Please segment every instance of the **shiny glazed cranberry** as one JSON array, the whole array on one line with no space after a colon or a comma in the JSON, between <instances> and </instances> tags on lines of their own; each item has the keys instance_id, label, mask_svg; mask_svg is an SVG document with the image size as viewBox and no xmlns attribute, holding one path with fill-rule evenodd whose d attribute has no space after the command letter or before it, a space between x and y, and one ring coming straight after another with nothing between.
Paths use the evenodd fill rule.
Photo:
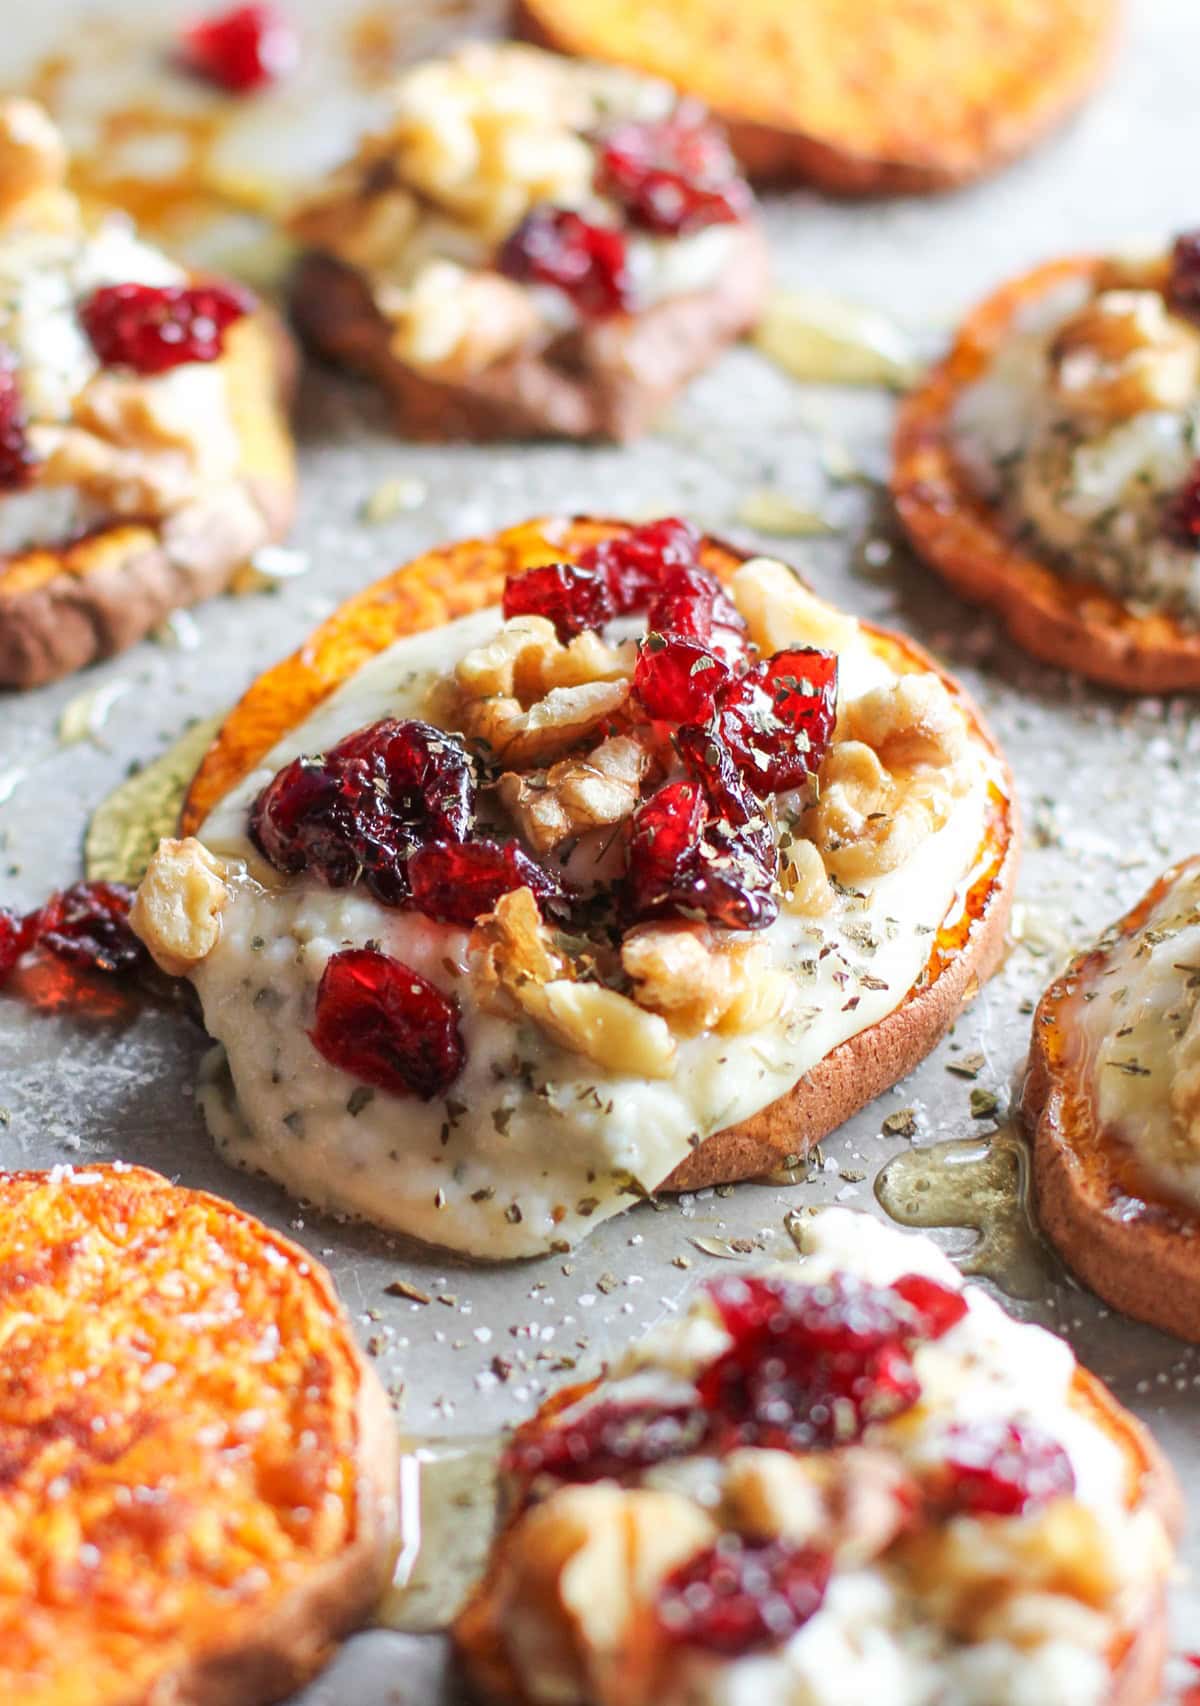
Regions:
<instances>
[{"instance_id":1,"label":"shiny glazed cranberry","mask_svg":"<svg viewBox=\"0 0 1200 1706\"><path fill-rule=\"evenodd\" d=\"M122 883L80 882L52 895L42 908L27 917L23 925L28 937L27 946L37 945L83 969L125 976L149 965L148 953L127 922L134 891Z\"/></svg>"},{"instance_id":2,"label":"shiny glazed cranberry","mask_svg":"<svg viewBox=\"0 0 1200 1706\"><path fill-rule=\"evenodd\" d=\"M648 610L648 628L661 633L686 636L708 643L719 629L740 633L745 629L744 620L714 575L700 566L686 564L667 568Z\"/></svg>"},{"instance_id":3,"label":"shiny glazed cranberry","mask_svg":"<svg viewBox=\"0 0 1200 1706\"><path fill-rule=\"evenodd\" d=\"M4 982L32 942L32 933L26 920L6 908L0 907L0 985Z\"/></svg>"},{"instance_id":4,"label":"shiny glazed cranberry","mask_svg":"<svg viewBox=\"0 0 1200 1706\"><path fill-rule=\"evenodd\" d=\"M708 1421L693 1405L664 1407L653 1403L623 1404L609 1401L591 1404L572 1416L556 1417L521 1430L505 1455L503 1466L506 1472L530 1481L542 1473L570 1482L591 1482L602 1479L618 1479L631 1472L695 1451L702 1442Z\"/></svg>"},{"instance_id":5,"label":"shiny glazed cranberry","mask_svg":"<svg viewBox=\"0 0 1200 1706\"><path fill-rule=\"evenodd\" d=\"M6 345L0 345L0 492L11 492L24 489L32 482L36 461L27 433L25 410L17 375L15 355Z\"/></svg>"},{"instance_id":6,"label":"shiny glazed cranberry","mask_svg":"<svg viewBox=\"0 0 1200 1706\"><path fill-rule=\"evenodd\" d=\"M784 1643L816 1613L824 1602L832 1566L831 1556L813 1549L796 1547L783 1542L753 1543L725 1534L712 1548L687 1561L668 1576L659 1591L656 1610L660 1627L674 1642L732 1658Z\"/></svg>"},{"instance_id":7,"label":"shiny glazed cranberry","mask_svg":"<svg viewBox=\"0 0 1200 1706\"><path fill-rule=\"evenodd\" d=\"M616 612L604 577L569 563L550 563L507 577L502 608L505 619L521 615L537 615L553 623L560 641L565 643L582 631L602 627Z\"/></svg>"},{"instance_id":8,"label":"shiny glazed cranberry","mask_svg":"<svg viewBox=\"0 0 1200 1706\"><path fill-rule=\"evenodd\" d=\"M896 1290L840 1274L817 1286L763 1276L715 1281L707 1289L734 1343L702 1373L697 1385L705 1407L718 1418L724 1445L749 1444L802 1450L843 1444L860 1437L867 1425L910 1409L921 1393L909 1352L923 1340L940 1337L953 1310L951 1289L939 1286L915 1306Z\"/></svg>"},{"instance_id":9,"label":"shiny glazed cranberry","mask_svg":"<svg viewBox=\"0 0 1200 1706\"><path fill-rule=\"evenodd\" d=\"M1165 294L1168 305L1173 311L1185 317L1200 320L1200 229L1182 233L1175 241L1172 252L1170 273Z\"/></svg>"},{"instance_id":10,"label":"shiny glazed cranberry","mask_svg":"<svg viewBox=\"0 0 1200 1706\"><path fill-rule=\"evenodd\" d=\"M246 4L197 21L183 31L180 57L189 71L232 93L247 93L275 82L292 71L299 60L299 42L293 23L279 10L271 4Z\"/></svg>"},{"instance_id":11,"label":"shiny glazed cranberry","mask_svg":"<svg viewBox=\"0 0 1200 1706\"><path fill-rule=\"evenodd\" d=\"M641 647L633 678L633 691L650 717L677 724L703 721L710 715L717 693L731 675L728 664L700 641L677 635L663 635L651 632Z\"/></svg>"},{"instance_id":12,"label":"shiny glazed cranberry","mask_svg":"<svg viewBox=\"0 0 1200 1706\"><path fill-rule=\"evenodd\" d=\"M760 869L767 886L774 880L778 858L774 832L759 798L752 792L727 749L705 726L692 724L679 729L675 738L676 746L690 774L703 786L710 810L710 831L715 821L723 831L723 843L734 847L751 858Z\"/></svg>"},{"instance_id":13,"label":"shiny glazed cranberry","mask_svg":"<svg viewBox=\"0 0 1200 1706\"><path fill-rule=\"evenodd\" d=\"M731 682L719 698L717 725L722 739L756 791L767 795L798 786L817 770L829 746L836 717L838 669L836 654L811 649L783 650Z\"/></svg>"},{"instance_id":14,"label":"shiny glazed cranberry","mask_svg":"<svg viewBox=\"0 0 1200 1706\"><path fill-rule=\"evenodd\" d=\"M1164 520L1164 533L1169 540L1182 549L1194 552L1200 551L1200 461L1192 471L1184 485L1168 504Z\"/></svg>"},{"instance_id":15,"label":"shiny glazed cranberry","mask_svg":"<svg viewBox=\"0 0 1200 1706\"><path fill-rule=\"evenodd\" d=\"M659 235L682 236L717 223L735 222L747 216L753 199L720 132L685 105L669 118L655 122L629 122L615 127L602 142L597 169L597 189L619 202L631 224Z\"/></svg>"},{"instance_id":16,"label":"shiny glazed cranberry","mask_svg":"<svg viewBox=\"0 0 1200 1706\"><path fill-rule=\"evenodd\" d=\"M522 283L553 286L568 296L584 319L601 319L621 313L631 305L632 281L628 270L625 237L615 229L590 223L571 210L540 206L532 210L504 242L497 261L498 271Z\"/></svg>"},{"instance_id":17,"label":"shiny glazed cranberry","mask_svg":"<svg viewBox=\"0 0 1200 1706\"><path fill-rule=\"evenodd\" d=\"M948 1501L955 1511L976 1515L1017 1516L1075 1491L1076 1481L1070 1460L1062 1445L1032 1424L983 1420L955 1427L948 1444L945 1466Z\"/></svg>"},{"instance_id":18,"label":"shiny glazed cranberry","mask_svg":"<svg viewBox=\"0 0 1200 1706\"><path fill-rule=\"evenodd\" d=\"M408 860L408 874L413 908L432 918L469 927L479 917L491 912L502 895L521 887L529 887L541 902L562 895L559 883L512 841L501 843L485 839L462 844L433 841L417 849Z\"/></svg>"},{"instance_id":19,"label":"shiny glazed cranberry","mask_svg":"<svg viewBox=\"0 0 1200 1706\"><path fill-rule=\"evenodd\" d=\"M401 961L371 948L335 952L327 963L317 991L315 1023L309 1034L316 1050L332 1064L367 1084L397 1096L415 1095L427 1101L445 1093L460 1074L466 1053L458 1024L458 1005Z\"/></svg>"},{"instance_id":20,"label":"shiny glazed cranberry","mask_svg":"<svg viewBox=\"0 0 1200 1706\"><path fill-rule=\"evenodd\" d=\"M740 929L766 928L778 915L778 905L770 891L770 878L738 830L713 817L704 789L693 781L668 783L639 807L632 824L624 899L626 914L633 920L665 916L698 918Z\"/></svg>"},{"instance_id":21,"label":"shiny glazed cranberry","mask_svg":"<svg viewBox=\"0 0 1200 1706\"><path fill-rule=\"evenodd\" d=\"M293 760L274 777L251 807L249 829L252 841L275 868L292 875L307 870L332 889L362 881L384 904L399 905L408 897L407 862L414 849L429 839L460 841L470 832L474 817L475 783L471 764L460 743L431 725L415 720L385 719L348 737L320 757Z\"/></svg>"},{"instance_id":22,"label":"shiny glazed cranberry","mask_svg":"<svg viewBox=\"0 0 1200 1706\"><path fill-rule=\"evenodd\" d=\"M101 287L80 308L80 318L99 360L106 366L126 366L143 375L160 374L185 364L213 362L222 356L226 330L252 310L253 300L242 290L219 285L162 287L128 283Z\"/></svg>"},{"instance_id":23,"label":"shiny glazed cranberry","mask_svg":"<svg viewBox=\"0 0 1200 1706\"><path fill-rule=\"evenodd\" d=\"M616 614L630 614L646 609L670 569L698 564L701 539L696 529L688 522L675 518L664 518L636 528L626 535L605 540L585 549L579 559L582 567L601 573L607 581Z\"/></svg>"}]
</instances>

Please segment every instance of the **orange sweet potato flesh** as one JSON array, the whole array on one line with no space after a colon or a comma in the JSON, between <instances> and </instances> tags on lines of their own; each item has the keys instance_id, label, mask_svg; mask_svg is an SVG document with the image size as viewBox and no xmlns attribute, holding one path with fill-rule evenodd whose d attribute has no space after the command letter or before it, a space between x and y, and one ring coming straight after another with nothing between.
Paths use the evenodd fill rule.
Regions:
<instances>
[{"instance_id":1,"label":"orange sweet potato flesh","mask_svg":"<svg viewBox=\"0 0 1200 1706\"><path fill-rule=\"evenodd\" d=\"M800 177L839 193L928 190L965 182L1022 152L1083 100L1110 56L1117 0L741 0L688 0L686 7L653 0L517 0L517 28L531 39L573 54L622 63L666 78L722 116L747 170L759 177Z\"/></svg>"},{"instance_id":2,"label":"orange sweet potato flesh","mask_svg":"<svg viewBox=\"0 0 1200 1706\"><path fill-rule=\"evenodd\" d=\"M382 1503L363 1498L363 1454L378 1454L386 1475L391 1449L377 1422L387 1403L359 1356L328 1277L306 1254L227 1202L175 1186L145 1170L119 1165L0 1175L0 1701L27 1706L251 1706L278 1697L318 1668L335 1637L368 1611L389 1552Z\"/></svg>"},{"instance_id":3,"label":"orange sweet potato flesh","mask_svg":"<svg viewBox=\"0 0 1200 1706\"><path fill-rule=\"evenodd\" d=\"M981 374L1023 310L1067 282L1093 277L1101 261L1092 257L1071 257L1039 267L1001 287L966 319L949 354L902 404L895 437L892 489L899 516L919 555L963 597L995 609L1018 644L1037 658L1119 689L1137 693L1200 690L1200 630L1163 613L1137 614L1099 586L1061 574L1014 543L992 506L975 492L953 449L950 423L958 398Z\"/></svg>"}]
</instances>

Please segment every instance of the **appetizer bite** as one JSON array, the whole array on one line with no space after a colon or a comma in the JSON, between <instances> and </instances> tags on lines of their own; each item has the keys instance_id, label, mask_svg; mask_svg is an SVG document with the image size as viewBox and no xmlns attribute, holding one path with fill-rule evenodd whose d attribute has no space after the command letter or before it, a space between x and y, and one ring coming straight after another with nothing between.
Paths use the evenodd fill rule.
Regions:
<instances>
[{"instance_id":1,"label":"appetizer bite","mask_svg":"<svg viewBox=\"0 0 1200 1706\"><path fill-rule=\"evenodd\" d=\"M294 471L284 409L291 359L283 332L240 288L190 277L116 215L90 226L64 185L66 158L60 138L41 109L29 101L0 101L0 686L30 688L131 645L173 610L219 591L249 555L287 530L293 505Z\"/></svg>"},{"instance_id":2,"label":"appetizer bite","mask_svg":"<svg viewBox=\"0 0 1200 1706\"><path fill-rule=\"evenodd\" d=\"M1200 1343L1200 857L1169 869L1132 911L1049 987L1036 1013L1023 1109L1033 1140L1038 1220L1064 1259L1092 1289L1117 1309L1186 1339Z\"/></svg>"},{"instance_id":3,"label":"appetizer bite","mask_svg":"<svg viewBox=\"0 0 1200 1706\"><path fill-rule=\"evenodd\" d=\"M187 839L163 842L138 892L131 920L163 969L190 977L229 1065L204 1096L221 1153L311 1200L474 1255L510 1258L564 1245L648 1191L741 1179L796 1156L921 1059L997 961L1015 868L1016 817L1006 768L968 699L906 638L861 624L816 599L782 563L743 557L676 520L631 525L560 517L431 553L355 598L243 698L199 770L182 819Z\"/></svg>"},{"instance_id":4,"label":"appetizer bite","mask_svg":"<svg viewBox=\"0 0 1200 1706\"><path fill-rule=\"evenodd\" d=\"M5 1539L0 1618L0 1697L16 1706L162 1706L254 1706L279 1699L322 1667L335 1641L367 1617L387 1583L395 1518L396 1443L390 1410L378 1381L358 1352L328 1276L306 1253L226 1202L119 1164L0 1175L0 1383L4 1392L0 1513Z\"/></svg>"},{"instance_id":5,"label":"appetizer bite","mask_svg":"<svg viewBox=\"0 0 1200 1706\"><path fill-rule=\"evenodd\" d=\"M1147 1433L1049 1332L1017 1322L961 1276L933 1244L836 1208L807 1223L802 1263L726 1274L701 1288L686 1312L631 1346L606 1378L559 1393L515 1435L503 1460L508 1504L483 1583L456 1623L456 1640L473 1680L489 1700L509 1706L697 1706L738 1701L953 1706L1147 1706L1157 1695L1165 1643L1165 1593L1180 1505L1172 1474Z\"/></svg>"},{"instance_id":6,"label":"appetizer bite","mask_svg":"<svg viewBox=\"0 0 1200 1706\"><path fill-rule=\"evenodd\" d=\"M293 312L312 348L368 375L386 392L401 428L443 438L547 435L628 439L642 432L680 388L755 322L766 292L767 253L751 196L718 129L695 102L680 100L666 83L611 68L573 63L520 45L476 43L405 72L395 85L390 119L292 220L292 231L308 251L296 274Z\"/></svg>"},{"instance_id":7,"label":"appetizer bite","mask_svg":"<svg viewBox=\"0 0 1200 1706\"><path fill-rule=\"evenodd\" d=\"M903 405L897 431L893 488L900 516L919 554L963 596L996 609L1018 643L1038 658L1130 692L1200 689L1200 233L1182 236L1168 255L1144 258L1087 257L1051 263L1003 287L968 318L951 352Z\"/></svg>"},{"instance_id":8,"label":"appetizer bite","mask_svg":"<svg viewBox=\"0 0 1200 1706\"><path fill-rule=\"evenodd\" d=\"M753 176L797 176L839 193L921 192L953 186L991 170L1025 150L1070 113L1090 91L1108 59L1116 16L1115 0L1043 0L1033 9L1022 0L986 0L967 6L951 0L762 0L731 6L720 0L694 0L672 11L631 0L517 0L518 27L531 39L570 53L625 64L659 76L706 102L727 122L733 146Z\"/></svg>"}]
</instances>

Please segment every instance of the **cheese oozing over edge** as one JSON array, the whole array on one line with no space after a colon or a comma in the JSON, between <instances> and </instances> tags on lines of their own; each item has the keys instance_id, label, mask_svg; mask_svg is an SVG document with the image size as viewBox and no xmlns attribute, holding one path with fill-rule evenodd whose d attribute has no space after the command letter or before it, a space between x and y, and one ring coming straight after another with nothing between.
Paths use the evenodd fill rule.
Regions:
<instances>
[{"instance_id":1,"label":"cheese oozing over edge","mask_svg":"<svg viewBox=\"0 0 1200 1706\"><path fill-rule=\"evenodd\" d=\"M280 767L299 754L320 752L382 716L428 716L428 690L470 649L496 634L501 614L493 608L400 641L365 666L276 747L216 809L199 832L202 842L234 868L219 944L192 972L210 1032L224 1047L230 1073L213 1075L202 1098L214 1137L227 1160L266 1173L308 1200L462 1252L500 1259L531 1254L584 1233L658 1185L707 1136L750 1117L788 1091L833 1048L898 1008L927 962L934 935L966 894L984 837L992 761L980 747L978 773L945 824L900 868L862 883L822 920L787 913L755 937L793 982L795 999L771 1023L745 1034L680 1036L674 1076L659 1080L605 1071L523 1024L482 1011L472 1000L468 978L468 932L410 911L384 908L359 889L331 891L307 876L284 881L258 856L246 837L249 805ZM460 1001L467 1064L445 1100L398 1099L378 1091L365 1099L358 1081L320 1057L309 1039L317 984L332 952L372 941ZM859 630L840 658L841 686L849 699L896 678L880 654Z\"/></svg>"}]
</instances>

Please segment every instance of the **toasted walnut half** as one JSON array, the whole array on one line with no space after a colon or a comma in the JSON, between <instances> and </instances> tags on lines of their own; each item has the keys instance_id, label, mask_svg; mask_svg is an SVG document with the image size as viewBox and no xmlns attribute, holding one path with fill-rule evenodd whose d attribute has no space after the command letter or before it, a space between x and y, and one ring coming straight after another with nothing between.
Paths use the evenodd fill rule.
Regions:
<instances>
[{"instance_id":1,"label":"toasted walnut half","mask_svg":"<svg viewBox=\"0 0 1200 1706\"><path fill-rule=\"evenodd\" d=\"M843 720L847 738L837 740L821 766L819 796L805 815L803 826L833 877L850 882L886 873L907 862L925 838L944 826L956 800L970 789L972 777L969 738L963 717L936 676L916 673L862 695L847 707Z\"/></svg>"},{"instance_id":2,"label":"toasted walnut half","mask_svg":"<svg viewBox=\"0 0 1200 1706\"><path fill-rule=\"evenodd\" d=\"M527 709L515 698L501 697L463 702L458 722L464 734L488 747L492 760L519 768L543 765L576 747L611 720L623 707L629 695L628 682L598 682L576 687L554 689Z\"/></svg>"},{"instance_id":3,"label":"toasted walnut half","mask_svg":"<svg viewBox=\"0 0 1200 1706\"><path fill-rule=\"evenodd\" d=\"M639 926L626 936L621 952L622 967L634 983L638 1005L664 1015L673 1029L685 1035L716 1028L728 1034L756 1030L779 1015L787 1003L791 990L786 976L768 965L764 947L684 921Z\"/></svg>"},{"instance_id":4,"label":"toasted walnut half","mask_svg":"<svg viewBox=\"0 0 1200 1706\"><path fill-rule=\"evenodd\" d=\"M636 662L636 648L632 642L613 648L591 629L575 636L565 646L558 638L552 623L539 616L526 615L508 618L492 640L471 649L459 662L454 673L457 684L464 693L474 698L513 696L526 705L555 689L604 682L614 683L631 679Z\"/></svg>"},{"instance_id":5,"label":"toasted walnut half","mask_svg":"<svg viewBox=\"0 0 1200 1706\"><path fill-rule=\"evenodd\" d=\"M172 976L185 976L210 953L220 939L220 915L229 898L225 865L197 840L192 838L160 841L133 900L129 922L161 969Z\"/></svg>"},{"instance_id":6,"label":"toasted walnut half","mask_svg":"<svg viewBox=\"0 0 1200 1706\"><path fill-rule=\"evenodd\" d=\"M638 804L641 783L651 762L642 744L628 736L613 736L585 756L563 760L545 772L528 774L506 773L499 778L499 796L528 841L540 854L551 851L563 842L595 828L613 826L630 816Z\"/></svg>"},{"instance_id":7,"label":"toasted walnut half","mask_svg":"<svg viewBox=\"0 0 1200 1706\"><path fill-rule=\"evenodd\" d=\"M1108 421L1122 420L1147 410L1183 408L1195 398L1200 381L1200 337L1192 327L1169 313L1161 295L1151 290L1111 290L1099 294L1062 325L1048 350L1051 389L1059 402L1073 413L1091 414Z\"/></svg>"},{"instance_id":8,"label":"toasted walnut half","mask_svg":"<svg viewBox=\"0 0 1200 1706\"><path fill-rule=\"evenodd\" d=\"M857 621L823 602L807 589L790 569L774 559L754 558L741 565L732 578L731 588L735 604L745 619L751 639L766 656L788 647L800 645L841 652L854 643L860 629Z\"/></svg>"}]
</instances>

